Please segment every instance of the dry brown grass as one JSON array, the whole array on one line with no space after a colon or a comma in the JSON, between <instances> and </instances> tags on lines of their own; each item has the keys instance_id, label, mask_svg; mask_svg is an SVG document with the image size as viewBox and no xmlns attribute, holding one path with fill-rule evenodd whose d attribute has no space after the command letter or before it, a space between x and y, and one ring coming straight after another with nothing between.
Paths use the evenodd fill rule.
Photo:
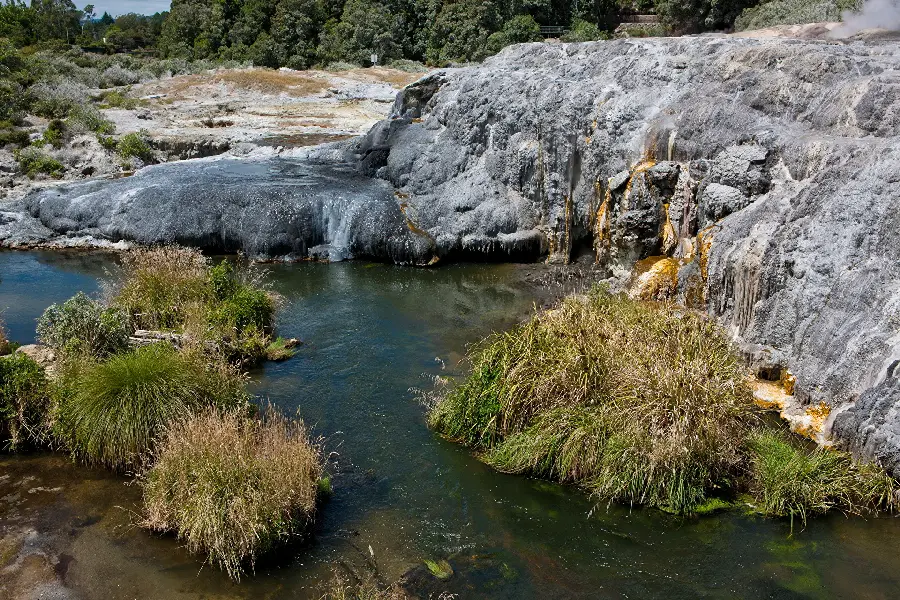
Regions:
<instances>
[{"instance_id":1,"label":"dry brown grass","mask_svg":"<svg viewBox=\"0 0 900 600\"><path fill-rule=\"evenodd\" d=\"M311 442L302 421L290 420L271 412L263 420L247 419L244 415L211 411L181 423L168 431L157 451L155 465L143 479L145 512L142 526L159 532L175 532L191 552L204 554L209 562L221 568L237 581L246 567L253 568L257 558L277 545L307 531L315 516L318 485L322 472L320 448Z\"/></svg>"},{"instance_id":2,"label":"dry brown grass","mask_svg":"<svg viewBox=\"0 0 900 600\"><path fill-rule=\"evenodd\" d=\"M275 95L285 93L292 96L298 97L314 95L321 93L328 87L328 81L324 78L310 77L305 75L268 69L251 69L245 70L222 71L212 76L212 82L223 82L232 87L252 90L267 94Z\"/></svg>"},{"instance_id":3,"label":"dry brown grass","mask_svg":"<svg viewBox=\"0 0 900 600\"><path fill-rule=\"evenodd\" d=\"M179 328L187 317L185 308L205 302L209 294L208 273L209 263L199 250L175 246L162 246L146 249L137 249L122 255L124 276L115 295L115 301L128 311L137 328L162 330Z\"/></svg>"}]
</instances>

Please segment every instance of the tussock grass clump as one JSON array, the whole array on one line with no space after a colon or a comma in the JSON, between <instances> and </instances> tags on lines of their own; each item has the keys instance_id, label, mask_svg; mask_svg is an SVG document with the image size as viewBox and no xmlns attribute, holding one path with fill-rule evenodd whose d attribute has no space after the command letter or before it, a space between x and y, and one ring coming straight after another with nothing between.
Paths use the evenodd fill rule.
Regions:
<instances>
[{"instance_id":1,"label":"tussock grass clump","mask_svg":"<svg viewBox=\"0 0 900 600\"><path fill-rule=\"evenodd\" d=\"M184 324L190 306L206 302L209 294L208 262L199 250L175 246L162 246L149 249L141 249L123 254L122 260L124 276L114 301L128 310L136 327L141 329L162 330L178 329Z\"/></svg>"},{"instance_id":2,"label":"tussock grass clump","mask_svg":"<svg viewBox=\"0 0 900 600\"><path fill-rule=\"evenodd\" d=\"M318 486L322 471L320 449L310 441L302 422L286 419L270 411L265 420L247 419L240 415L209 411L182 422L168 430L155 455L155 464L142 480L145 508L144 527L160 532L175 532L191 552L204 554L209 562L223 569L231 578L238 580L246 567L252 569L258 557L274 547L307 530L314 518Z\"/></svg>"},{"instance_id":3,"label":"tussock grass clump","mask_svg":"<svg viewBox=\"0 0 900 600\"><path fill-rule=\"evenodd\" d=\"M540 314L514 330L488 338L471 356L472 373L462 384L443 395L428 414L432 428L483 452L486 461L502 471L532 474L584 486L603 499L655 506L679 513L689 513L729 479L739 466L748 425L754 418L752 395L744 368L724 333L703 316L667 305L642 303L596 290L584 298L569 298L556 310Z\"/></svg>"},{"instance_id":4,"label":"tussock grass clump","mask_svg":"<svg viewBox=\"0 0 900 600\"><path fill-rule=\"evenodd\" d=\"M49 427L49 415L50 403L47 380L43 369L35 361L20 352L11 355L0 357L0 444L4 450L17 451L29 445L39 445L45 441Z\"/></svg>"},{"instance_id":5,"label":"tussock grass clump","mask_svg":"<svg viewBox=\"0 0 900 600\"><path fill-rule=\"evenodd\" d=\"M60 401L57 428L59 436L76 456L89 463L101 464L116 469L128 469L142 466L156 438L173 424L211 406L234 408L246 404L245 379L237 372L221 362L210 362L199 353L179 353L169 344L159 343L116 355L104 362L85 362L68 369L68 393Z\"/></svg>"},{"instance_id":6,"label":"tussock grass clump","mask_svg":"<svg viewBox=\"0 0 900 600\"><path fill-rule=\"evenodd\" d=\"M755 498L757 510L767 516L790 517L791 523L798 516L805 525L808 516L839 510L849 514L863 514L892 509L897 483L880 466L869 463L856 463L847 452L828 448L812 447L784 432L760 429L752 434L748 444L751 454L750 494Z\"/></svg>"}]
</instances>

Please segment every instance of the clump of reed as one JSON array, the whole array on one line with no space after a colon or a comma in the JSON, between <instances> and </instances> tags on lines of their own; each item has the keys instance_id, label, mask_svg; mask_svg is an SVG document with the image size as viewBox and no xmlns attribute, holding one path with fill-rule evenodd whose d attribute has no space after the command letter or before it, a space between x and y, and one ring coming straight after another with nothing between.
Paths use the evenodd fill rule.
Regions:
<instances>
[{"instance_id":1,"label":"clump of reed","mask_svg":"<svg viewBox=\"0 0 900 600\"><path fill-rule=\"evenodd\" d=\"M287 419L271 411L262 419L249 419L238 413L209 410L182 421L168 429L154 455L155 463L142 479L145 506L142 526L160 532L174 532L190 551L204 555L208 562L219 567L236 581L265 552L307 531L314 518L322 464L320 448L311 442L302 421Z\"/></svg>"},{"instance_id":2,"label":"clump of reed","mask_svg":"<svg viewBox=\"0 0 900 600\"><path fill-rule=\"evenodd\" d=\"M75 455L86 462L121 470L138 468L145 462L156 438L169 427L210 406L233 408L246 404L245 379L238 371L221 361L215 361L198 352L179 352L168 343L158 343L115 355L104 361L72 360L64 367L55 429L58 437Z\"/></svg>"},{"instance_id":3,"label":"clump of reed","mask_svg":"<svg viewBox=\"0 0 900 600\"><path fill-rule=\"evenodd\" d=\"M46 440L49 429L50 399L48 383L43 368L25 354L15 353L11 355L0 357L0 442L4 450L18 451L28 446L38 446Z\"/></svg>"},{"instance_id":4,"label":"clump of reed","mask_svg":"<svg viewBox=\"0 0 900 600\"><path fill-rule=\"evenodd\" d=\"M504 472L527 473L584 486L601 499L656 506L678 513L689 513L723 485L739 466L748 423L754 419L752 395L743 366L727 337L706 317L668 305L643 303L596 289L584 298L569 298L556 310L542 313L509 332L492 336L471 354L472 374L460 385L443 395L428 415L431 427L480 451L487 462Z\"/></svg>"},{"instance_id":5,"label":"clump of reed","mask_svg":"<svg viewBox=\"0 0 900 600\"><path fill-rule=\"evenodd\" d=\"M836 510L849 514L869 514L892 509L898 483L876 464L855 462L849 453L840 450L812 446L783 431L773 430L759 430L750 435L749 444L751 467L748 485L757 511L768 516L789 517L792 523L798 517L805 526L808 517Z\"/></svg>"}]
</instances>

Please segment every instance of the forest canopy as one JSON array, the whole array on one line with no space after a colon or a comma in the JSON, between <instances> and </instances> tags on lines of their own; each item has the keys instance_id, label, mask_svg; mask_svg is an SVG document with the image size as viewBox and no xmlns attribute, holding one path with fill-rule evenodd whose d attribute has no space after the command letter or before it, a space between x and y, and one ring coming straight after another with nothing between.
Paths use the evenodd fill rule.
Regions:
<instances>
[{"instance_id":1,"label":"forest canopy","mask_svg":"<svg viewBox=\"0 0 900 600\"><path fill-rule=\"evenodd\" d=\"M565 29L565 41L585 41L607 38L627 13L656 13L663 22L653 33L693 33L734 28L736 20L739 26L803 22L815 13L834 18L844 9L857 7L859 0L645 0L172 0L170 11L149 16L126 14L114 19L107 14L97 15L92 4L78 10L72 0L0 0L0 37L19 47L56 40L100 51L151 51L163 58L233 60L264 66L301 69L334 63L370 64L374 54L381 65L402 59L437 65L482 60L510 44L542 40L541 25Z\"/></svg>"}]
</instances>

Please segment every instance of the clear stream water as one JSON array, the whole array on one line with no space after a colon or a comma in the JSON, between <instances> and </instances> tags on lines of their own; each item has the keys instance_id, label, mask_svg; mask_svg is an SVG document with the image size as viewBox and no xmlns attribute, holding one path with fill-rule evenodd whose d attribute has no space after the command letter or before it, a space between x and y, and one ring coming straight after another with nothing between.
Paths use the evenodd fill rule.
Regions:
<instances>
[{"instance_id":1,"label":"clear stream water","mask_svg":"<svg viewBox=\"0 0 900 600\"><path fill-rule=\"evenodd\" d=\"M335 495L324 508L313 545L287 550L236 586L186 553L172 538L150 535L130 525L140 497L136 486L100 470L73 465L65 456L48 454L0 458L0 528L5 534L19 526L35 529L33 544L46 546L59 557L56 575L83 598L316 598L316 586L330 578L334 568L377 573L390 581L427 559L448 558L458 571L445 587L463 598L896 598L900 593L900 520L890 517L867 520L837 516L818 519L791 534L789 523L730 514L681 521L656 511L598 506L576 490L540 481L495 473L466 451L431 434L413 388L428 388L430 376L454 372L466 346L493 329L506 328L531 310L534 297L511 265L459 265L426 270L350 262L266 266L277 290L289 300L278 319L280 334L305 340L296 358L254 371L254 391L286 411L299 413L323 441L333 463ZM79 290L98 292L98 280L115 262L105 255L0 251L0 311L13 339L25 343L33 341L35 320L50 303L65 300Z\"/></svg>"}]
</instances>

